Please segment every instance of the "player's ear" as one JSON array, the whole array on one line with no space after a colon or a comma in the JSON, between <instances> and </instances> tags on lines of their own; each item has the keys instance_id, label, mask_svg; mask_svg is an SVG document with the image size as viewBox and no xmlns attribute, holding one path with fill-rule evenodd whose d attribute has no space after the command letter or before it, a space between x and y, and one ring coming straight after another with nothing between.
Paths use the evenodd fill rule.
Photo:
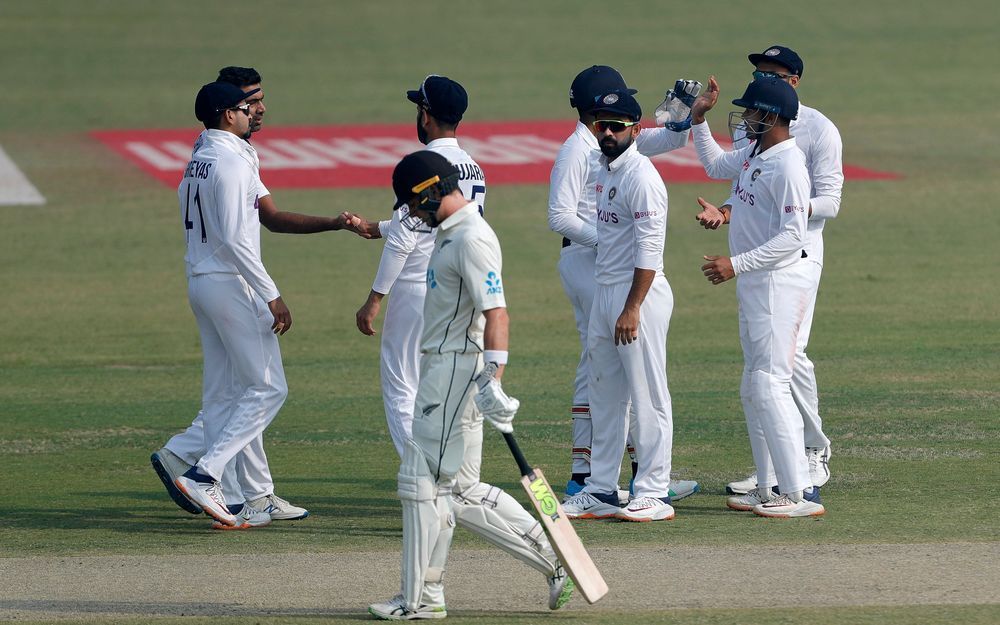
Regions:
<instances>
[{"instance_id":1,"label":"player's ear","mask_svg":"<svg viewBox=\"0 0 1000 625\"><path fill-rule=\"evenodd\" d=\"M788 82L793 88L797 88L797 86L799 83L800 77L795 75L793 75L789 77Z\"/></svg>"}]
</instances>

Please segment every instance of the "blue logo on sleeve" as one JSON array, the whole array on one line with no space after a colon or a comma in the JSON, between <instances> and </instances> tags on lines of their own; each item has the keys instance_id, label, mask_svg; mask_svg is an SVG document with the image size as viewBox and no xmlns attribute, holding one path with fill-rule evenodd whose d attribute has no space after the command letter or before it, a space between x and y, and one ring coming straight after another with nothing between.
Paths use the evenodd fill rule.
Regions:
<instances>
[{"instance_id":1,"label":"blue logo on sleeve","mask_svg":"<svg viewBox=\"0 0 1000 625\"><path fill-rule=\"evenodd\" d=\"M496 273L491 271L487 274L487 278L485 282L487 289L487 295L502 294L503 292L503 288L501 282L501 278Z\"/></svg>"},{"instance_id":2,"label":"blue logo on sleeve","mask_svg":"<svg viewBox=\"0 0 1000 625\"><path fill-rule=\"evenodd\" d=\"M436 288L437 284L435 278L435 274L433 269L428 269L426 273L426 280L428 284L431 289Z\"/></svg>"}]
</instances>

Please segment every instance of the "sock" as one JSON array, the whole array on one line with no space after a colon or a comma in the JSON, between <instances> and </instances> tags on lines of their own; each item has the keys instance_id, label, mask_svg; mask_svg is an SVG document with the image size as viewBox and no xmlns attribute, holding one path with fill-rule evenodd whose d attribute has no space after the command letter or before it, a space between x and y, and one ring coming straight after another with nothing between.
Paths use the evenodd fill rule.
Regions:
<instances>
[{"instance_id":1,"label":"sock","mask_svg":"<svg viewBox=\"0 0 1000 625\"><path fill-rule=\"evenodd\" d=\"M590 476L590 473L573 473L571 476L571 480L581 485L585 485L586 478Z\"/></svg>"},{"instance_id":2,"label":"sock","mask_svg":"<svg viewBox=\"0 0 1000 625\"><path fill-rule=\"evenodd\" d=\"M202 473L198 470L197 466L194 466L184 473L184 477L186 477L197 482L202 483L212 483L216 481L210 476L206 475Z\"/></svg>"}]
</instances>

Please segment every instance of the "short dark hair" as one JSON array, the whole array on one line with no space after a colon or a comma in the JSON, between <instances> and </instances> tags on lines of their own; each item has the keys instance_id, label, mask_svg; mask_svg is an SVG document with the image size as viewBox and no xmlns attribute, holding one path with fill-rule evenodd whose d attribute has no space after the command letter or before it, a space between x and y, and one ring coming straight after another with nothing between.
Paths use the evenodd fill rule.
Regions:
<instances>
[{"instance_id":1,"label":"short dark hair","mask_svg":"<svg viewBox=\"0 0 1000 625\"><path fill-rule=\"evenodd\" d=\"M262 79L260 75L254 68L250 68L234 66L229 66L221 69L218 76L217 81L229 83L241 88L247 87L247 86L261 83Z\"/></svg>"},{"instance_id":2,"label":"short dark hair","mask_svg":"<svg viewBox=\"0 0 1000 625\"><path fill-rule=\"evenodd\" d=\"M203 124L206 129L220 129L221 125L221 119L226 110L221 110L213 113L209 118L204 120Z\"/></svg>"}]
</instances>

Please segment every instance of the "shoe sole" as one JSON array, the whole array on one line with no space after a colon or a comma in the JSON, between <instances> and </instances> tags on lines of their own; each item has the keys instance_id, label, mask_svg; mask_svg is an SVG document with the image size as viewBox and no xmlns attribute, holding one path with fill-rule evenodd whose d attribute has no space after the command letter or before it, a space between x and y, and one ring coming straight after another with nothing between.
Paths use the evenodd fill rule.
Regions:
<instances>
[{"instance_id":1,"label":"shoe sole","mask_svg":"<svg viewBox=\"0 0 1000 625\"><path fill-rule=\"evenodd\" d=\"M745 512L752 511L755 506L740 504L734 504L727 502L727 507L735 511Z\"/></svg>"},{"instance_id":2,"label":"shoe sole","mask_svg":"<svg viewBox=\"0 0 1000 625\"><path fill-rule=\"evenodd\" d=\"M645 517L631 517L624 514L619 514L614 517L620 520L630 522L640 522L663 521L669 521L674 519L675 515L673 513L669 516L660 519Z\"/></svg>"},{"instance_id":3,"label":"shoe sole","mask_svg":"<svg viewBox=\"0 0 1000 625\"><path fill-rule=\"evenodd\" d=\"M418 613L412 615L405 618L397 616L379 614L371 608L369 608L368 613L378 620L389 620L393 621L398 620L411 620L434 619L447 618L447 612L445 611L438 612Z\"/></svg>"},{"instance_id":4,"label":"shoe sole","mask_svg":"<svg viewBox=\"0 0 1000 625\"><path fill-rule=\"evenodd\" d=\"M254 525L247 522L233 526L225 525L219 522L213 522L212 529L217 530L231 531L232 530L247 530L265 527L271 523L269 523Z\"/></svg>"},{"instance_id":5,"label":"shoe sole","mask_svg":"<svg viewBox=\"0 0 1000 625\"><path fill-rule=\"evenodd\" d=\"M309 516L309 512L307 511L302 514L295 516L274 516L272 513L272 521L281 521L300 520L305 518Z\"/></svg>"},{"instance_id":6,"label":"shoe sole","mask_svg":"<svg viewBox=\"0 0 1000 625\"><path fill-rule=\"evenodd\" d=\"M202 505L201 508L204 512L212 517L221 524L229 526L233 526L237 525L235 517L231 516L229 518L221 516L213 507L206 505ZM175 486L190 500L193 505L198 505L191 497L189 493L179 481L175 481Z\"/></svg>"},{"instance_id":7,"label":"shoe sole","mask_svg":"<svg viewBox=\"0 0 1000 625\"><path fill-rule=\"evenodd\" d=\"M175 485L172 477L160 457L158 453L152 453L150 460L152 467L163 484L169 495L176 505L185 511L195 515L200 515L202 512L201 508L192 503Z\"/></svg>"},{"instance_id":8,"label":"shoe sole","mask_svg":"<svg viewBox=\"0 0 1000 625\"><path fill-rule=\"evenodd\" d=\"M578 515L572 515L567 513L567 518L574 520L601 520L605 519L614 518L617 513L613 513L604 515L596 515L592 513L585 513Z\"/></svg>"},{"instance_id":9,"label":"shoe sole","mask_svg":"<svg viewBox=\"0 0 1000 625\"><path fill-rule=\"evenodd\" d=\"M758 516L769 518L779 518L783 519L796 518L805 518L823 516L825 513L825 508L818 511L805 514L775 513L765 512L754 509L753 513Z\"/></svg>"}]
</instances>

